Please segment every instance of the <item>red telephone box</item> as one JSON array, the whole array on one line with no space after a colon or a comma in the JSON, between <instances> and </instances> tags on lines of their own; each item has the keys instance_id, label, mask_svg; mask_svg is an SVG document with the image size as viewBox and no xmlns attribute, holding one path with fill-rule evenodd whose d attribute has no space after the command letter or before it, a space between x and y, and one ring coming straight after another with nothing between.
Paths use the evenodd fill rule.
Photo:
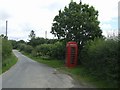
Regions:
<instances>
[{"instance_id":1,"label":"red telephone box","mask_svg":"<svg viewBox=\"0 0 120 90\"><path fill-rule=\"evenodd\" d=\"M66 66L69 67L75 67L77 64L77 57L78 51L78 47L76 42L68 42L66 46L67 51L66 52Z\"/></svg>"}]
</instances>

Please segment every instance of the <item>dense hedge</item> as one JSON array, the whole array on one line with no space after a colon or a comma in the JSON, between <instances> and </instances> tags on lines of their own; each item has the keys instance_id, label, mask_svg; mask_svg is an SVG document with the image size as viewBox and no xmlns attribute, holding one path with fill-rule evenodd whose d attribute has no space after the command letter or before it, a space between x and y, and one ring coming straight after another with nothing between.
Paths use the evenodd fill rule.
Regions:
<instances>
[{"instance_id":1,"label":"dense hedge","mask_svg":"<svg viewBox=\"0 0 120 90\"><path fill-rule=\"evenodd\" d=\"M57 42L53 44L42 44L38 45L35 47L34 48L30 45L28 45L24 43L19 43L18 45L18 49L21 51L23 51L32 55L32 56L39 57L50 57L51 58L64 60L65 58L65 52L66 48L65 50L65 44L62 44L64 43L57 41L59 42Z\"/></svg>"},{"instance_id":2,"label":"dense hedge","mask_svg":"<svg viewBox=\"0 0 120 90\"><path fill-rule=\"evenodd\" d=\"M6 58L6 57L11 55L12 50L12 46L9 40L2 38L2 57L3 59Z\"/></svg>"},{"instance_id":3,"label":"dense hedge","mask_svg":"<svg viewBox=\"0 0 120 90\"><path fill-rule=\"evenodd\" d=\"M60 59L64 59L65 57L65 45L62 44L64 43L58 42L54 43L56 44L43 44L36 46L35 50L32 51L32 55L35 56L48 56L52 58Z\"/></svg>"},{"instance_id":4,"label":"dense hedge","mask_svg":"<svg viewBox=\"0 0 120 90\"><path fill-rule=\"evenodd\" d=\"M18 49L21 51L25 51L26 44L21 43L18 45Z\"/></svg>"},{"instance_id":5,"label":"dense hedge","mask_svg":"<svg viewBox=\"0 0 120 90\"><path fill-rule=\"evenodd\" d=\"M29 45L22 43L21 42L18 46L18 49L21 51L23 51L27 53L32 53L33 47Z\"/></svg>"},{"instance_id":6,"label":"dense hedge","mask_svg":"<svg viewBox=\"0 0 120 90\"><path fill-rule=\"evenodd\" d=\"M12 45L10 41L5 38L2 38L2 68L4 72L4 68L8 67L9 66L11 62L14 62L10 60L10 59L12 55ZM12 64L11 63L11 65L12 65Z\"/></svg>"},{"instance_id":7,"label":"dense hedge","mask_svg":"<svg viewBox=\"0 0 120 90\"><path fill-rule=\"evenodd\" d=\"M64 43L60 42L56 42L53 46L51 56L55 58L64 60L65 58L65 54L66 46L65 48L66 45Z\"/></svg>"},{"instance_id":8,"label":"dense hedge","mask_svg":"<svg viewBox=\"0 0 120 90\"><path fill-rule=\"evenodd\" d=\"M12 48L15 49L19 48L18 47L18 45L17 41L13 40L10 40L11 44L12 44Z\"/></svg>"},{"instance_id":9,"label":"dense hedge","mask_svg":"<svg viewBox=\"0 0 120 90\"><path fill-rule=\"evenodd\" d=\"M33 47L29 45L26 45L24 49L24 51L28 53L32 53Z\"/></svg>"},{"instance_id":10,"label":"dense hedge","mask_svg":"<svg viewBox=\"0 0 120 90\"><path fill-rule=\"evenodd\" d=\"M42 45L38 45L36 48L37 56L50 56L51 54L51 50L53 46L51 45L53 44L40 44Z\"/></svg>"},{"instance_id":11,"label":"dense hedge","mask_svg":"<svg viewBox=\"0 0 120 90\"><path fill-rule=\"evenodd\" d=\"M82 51L82 57L81 61L84 66L88 68L86 69L89 69L92 75L94 75L102 79L104 79L108 81L112 81L112 83L117 83L118 77L118 41L117 41L110 39L106 40L100 39L96 39L93 41L89 41L86 45L84 49Z\"/></svg>"},{"instance_id":12,"label":"dense hedge","mask_svg":"<svg viewBox=\"0 0 120 90\"><path fill-rule=\"evenodd\" d=\"M2 38L0 36L0 75L2 72Z\"/></svg>"}]
</instances>

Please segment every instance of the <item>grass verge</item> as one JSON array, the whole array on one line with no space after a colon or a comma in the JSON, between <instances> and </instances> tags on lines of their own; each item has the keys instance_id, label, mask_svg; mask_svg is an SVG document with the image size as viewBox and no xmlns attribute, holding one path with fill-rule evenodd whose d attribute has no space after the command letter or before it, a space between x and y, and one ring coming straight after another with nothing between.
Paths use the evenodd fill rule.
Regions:
<instances>
[{"instance_id":1,"label":"grass verge","mask_svg":"<svg viewBox=\"0 0 120 90\"><path fill-rule=\"evenodd\" d=\"M99 79L99 77L92 76L87 69L80 65L74 68L69 68L65 67L64 61L59 60L45 59L38 57L34 57L29 54L22 52L23 54L40 63L42 63L46 64L51 67L55 68L59 71L70 75L71 76L81 84L81 85L86 86L90 88L115 88L115 87L111 82L107 82L104 80Z\"/></svg>"},{"instance_id":2,"label":"grass verge","mask_svg":"<svg viewBox=\"0 0 120 90\"><path fill-rule=\"evenodd\" d=\"M36 61L40 63L42 63L46 64L51 67L56 68L64 67L64 62L60 60L50 59L44 59L40 57L34 57L29 54L22 52L23 54Z\"/></svg>"},{"instance_id":3,"label":"grass verge","mask_svg":"<svg viewBox=\"0 0 120 90\"><path fill-rule=\"evenodd\" d=\"M15 64L16 64L17 60L18 60L16 56L12 53L12 54L5 59L4 60L2 63L2 73L3 73L8 70Z\"/></svg>"},{"instance_id":4,"label":"grass verge","mask_svg":"<svg viewBox=\"0 0 120 90\"><path fill-rule=\"evenodd\" d=\"M0 76L2 73L2 68L0 68Z\"/></svg>"}]
</instances>

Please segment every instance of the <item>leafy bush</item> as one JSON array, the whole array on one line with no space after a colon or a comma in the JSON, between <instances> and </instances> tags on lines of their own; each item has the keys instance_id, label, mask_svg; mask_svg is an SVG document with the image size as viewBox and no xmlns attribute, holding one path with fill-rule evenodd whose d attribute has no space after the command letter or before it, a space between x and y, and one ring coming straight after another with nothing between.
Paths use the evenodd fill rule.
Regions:
<instances>
[{"instance_id":1,"label":"leafy bush","mask_svg":"<svg viewBox=\"0 0 120 90\"><path fill-rule=\"evenodd\" d=\"M32 56L35 57L37 56L37 52L34 48L31 53Z\"/></svg>"},{"instance_id":2,"label":"leafy bush","mask_svg":"<svg viewBox=\"0 0 120 90\"><path fill-rule=\"evenodd\" d=\"M26 44L33 46L31 47L36 47L37 46L45 43L45 39L44 38L34 37L36 38L31 38L31 40L28 40L30 41Z\"/></svg>"},{"instance_id":3,"label":"leafy bush","mask_svg":"<svg viewBox=\"0 0 120 90\"><path fill-rule=\"evenodd\" d=\"M11 41L9 41L6 39L2 38L2 57L3 59L6 58L6 57L11 55L12 50L12 46L10 42Z\"/></svg>"},{"instance_id":4,"label":"leafy bush","mask_svg":"<svg viewBox=\"0 0 120 90\"><path fill-rule=\"evenodd\" d=\"M52 46L54 46L51 50L52 53L51 54L52 57L58 59L65 59L65 53L66 47L65 49L65 44L64 44L61 42L57 42Z\"/></svg>"},{"instance_id":5,"label":"leafy bush","mask_svg":"<svg viewBox=\"0 0 120 90\"><path fill-rule=\"evenodd\" d=\"M50 55L50 49L52 46L52 44L43 44L39 45L36 47L37 55L40 56L45 56Z\"/></svg>"},{"instance_id":6,"label":"leafy bush","mask_svg":"<svg viewBox=\"0 0 120 90\"><path fill-rule=\"evenodd\" d=\"M10 40L11 44L12 44L12 48L15 49L19 48L18 47L18 45L17 41L13 40Z\"/></svg>"},{"instance_id":7,"label":"leafy bush","mask_svg":"<svg viewBox=\"0 0 120 90\"><path fill-rule=\"evenodd\" d=\"M96 76L101 78L102 79L106 79L107 81L111 81L111 79L113 83L117 83L118 75L118 42L110 39L108 40L98 39L93 40L95 41L89 41L85 47L82 51L82 61L81 59L82 64L90 70L91 74L95 75Z\"/></svg>"},{"instance_id":8,"label":"leafy bush","mask_svg":"<svg viewBox=\"0 0 120 90\"><path fill-rule=\"evenodd\" d=\"M36 51L38 56L50 56L52 58L60 59L64 59L65 57L65 44L64 46L61 42L57 42L54 44L43 44L39 45L36 47Z\"/></svg>"},{"instance_id":9,"label":"leafy bush","mask_svg":"<svg viewBox=\"0 0 120 90\"><path fill-rule=\"evenodd\" d=\"M5 72L7 70L13 65L17 62L17 58L13 55L12 50L12 45L10 41L5 38L2 38L2 72ZM1 66L0 69L1 71ZM1 41L0 43L1 45ZM0 48L1 50L1 46ZM0 61L1 63L1 59ZM0 39L1 39L1 38L0 37ZM1 56L0 55L0 57L1 57Z\"/></svg>"},{"instance_id":10,"label":"leafy bush","mask_svg":"<svg viewBox=\"0 0 120 90\"><path fill-rule=\"evenodd\" d=\"M20 43L18 46L18 48L20 51L24 51L26 46L26 44Z\"/></svg>"},{"instance_id":11,"label":"leafy bush","mask_svg":"<svg viewBox=\"0 0 120 90\"><path fill-rule=\"evenodd\" d=\"M32 53L33 47L31 45L23 44L25 43L21 43L19 44L18 45L18 49L21 51L23 51L27 53Z\"/></svg>"},{"instance_id":12,"label":"leafy bush","mask_svg":"<svg viewBox=\"0 0 120 90\"><path fill-rule=\"evenodd\" d=\"M25 47L24 51L27 53L32 53L33 47L29 45L25 45L24 49Z\"/></svg>"}]
</instances>

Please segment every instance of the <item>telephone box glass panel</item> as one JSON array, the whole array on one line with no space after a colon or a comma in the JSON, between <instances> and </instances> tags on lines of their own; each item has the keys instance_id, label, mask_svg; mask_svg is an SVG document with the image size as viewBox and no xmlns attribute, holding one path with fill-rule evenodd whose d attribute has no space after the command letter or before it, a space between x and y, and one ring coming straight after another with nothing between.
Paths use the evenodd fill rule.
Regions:
<instances>
[{"instance_id":1,"label":"telephone box glass panel","mask_svg":"<svg viewBox=\"0 0 120 90\"><path fill-rule=\"evenodd\" d=\"M70 57L71 55L70 59L70 63L73 64L74 64L75 56L75 47L71 47L71 53Z\"/></svg>"}]
</instances>

